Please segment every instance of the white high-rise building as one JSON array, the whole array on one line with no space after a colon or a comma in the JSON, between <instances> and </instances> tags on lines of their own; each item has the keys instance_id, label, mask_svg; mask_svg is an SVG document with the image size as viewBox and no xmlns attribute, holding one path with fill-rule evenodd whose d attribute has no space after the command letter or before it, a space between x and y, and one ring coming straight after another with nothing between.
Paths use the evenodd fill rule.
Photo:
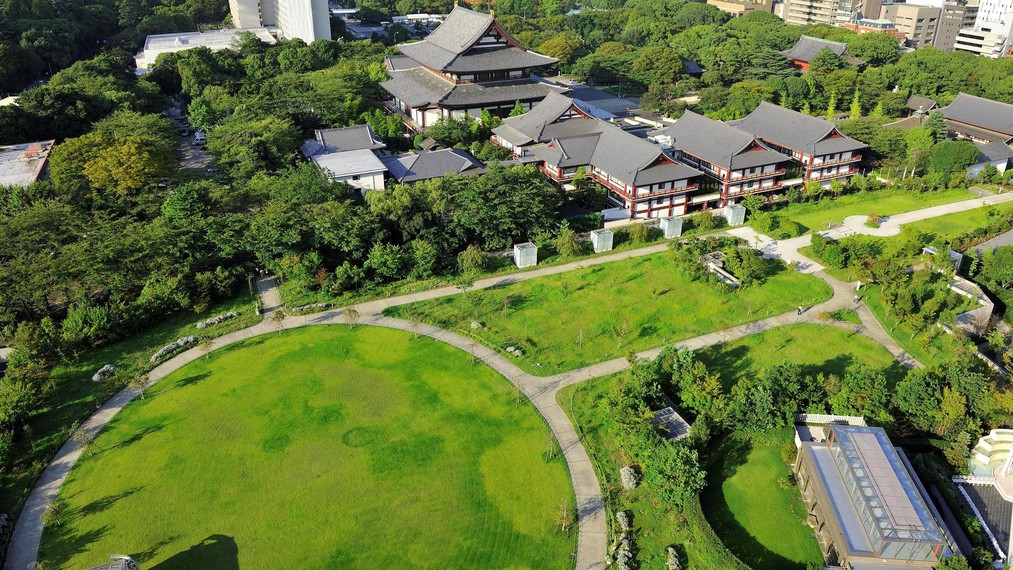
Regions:
<instances>
[{"instance_id":1,"label":"white high-rise building","mask_svg":"<svg viewBox=\"0 0 1013 570\"><path fill-rule=\"evenodd\" d=\"M956 38L955 49L974 53L984 56L994 58L1007 57L1013 50L1013 0L981 0L973 27L962 29Z\"/></svg>"},{"instance_id":2,"label":"white high-rise building","mask_svg":"<svg viewBox=\"0 0 1013 570\"><path fill-rule=\"evenodd\" d=\"M285 38L298 38L308 43L318 39L331 40L330 27L330 14L327 0L229 0L233 23L238 28L277 27Z\"/></svg>"}]
</instances>

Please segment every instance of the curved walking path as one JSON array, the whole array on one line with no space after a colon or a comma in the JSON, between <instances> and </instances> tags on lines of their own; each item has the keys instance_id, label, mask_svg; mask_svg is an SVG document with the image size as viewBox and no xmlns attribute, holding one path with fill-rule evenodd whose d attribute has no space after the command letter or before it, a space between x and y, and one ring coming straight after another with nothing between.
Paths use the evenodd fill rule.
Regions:
<instances>
[{"instance_id":1,"label":"curved walking path","mask_svg":"<svg viewBox=\"0 0 1013 570\"><path fill-rule=\"evenodd\" d=\"M600 486L588 455L566 414L556 401L556 395L562 387L628 369L629 363L623 357L547 377L529 375L499 353L471 339L437 327L382 316L385 308L461 293L455 285L430 290L357 304L358 323L404 330L453 345L472 354L511 381L538 409L558 442L570 470L578 511L578 546L575 565L578 570L599 570L605 567L607 526ZM828 276L821 266L797 251L811 242L811 235L785 240L773 240L745 226L727 231L763 251L765 256L796 263L796 270L817 276L833 287L832 299L807 309L802 315L791 312L677 342L679 348L700 349L778 327L798 323L829 324L846 328L871 339L885 347L903 366L914 367L921 365L897 345L864 304L853 305L853 286ZM40 517L48 501L54 500L68 474L82 453L77 443L69 441L63 445L31 491L14 528L4 566L5 570L33 569L44 529ZM891 216L878 228L864 227L865 216L850 216L838 231L844 234L859 233L870 235L896 235L904 224L1013 200L1013 194L1004 194L943 205ZM490 288L595 265L667 251L668 243L650 246L505 276L495 276L476 281L472 289ZM278 322L267 319L258 324L214 339L214 349L282 329L349 322L341 309L317 314L285 318ZM127 387L101 406L79 429L87 434L96 435L138 392ZM202 349L193 348L174 357L149 372L149 386L203 355ZM283 306L273 278L261 278L256 281L267 316ZM862 325L821 321L820 313L846 308L854 309L861 319ZM662 351L661 347L637 353L639 357L654 358Z\"/></svg>"}]
</instances>

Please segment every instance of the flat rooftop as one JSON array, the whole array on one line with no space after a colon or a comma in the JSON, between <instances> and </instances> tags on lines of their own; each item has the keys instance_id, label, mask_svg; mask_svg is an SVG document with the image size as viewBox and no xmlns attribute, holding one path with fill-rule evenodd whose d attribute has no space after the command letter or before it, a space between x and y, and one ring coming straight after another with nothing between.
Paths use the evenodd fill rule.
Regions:
<instances>
[{"instance_id":1,"label":"flat rooftop","mask_svg":"<svg viewBox=\"0 0 1013 570\"><path fill-rule=\"evenodd\" d=\"M268 44L273 44L277 41L267 28L253 28L213 30L204 32L188 32L152 35L147 36L144 47L134 58L138 74L145 73L150 66L155 63L157 56L163 53L175 52L198 47L206 47L214 51L224 50L233 47L239 34L245 32L252 33L255 37Z\"/></svg>"},{"instance_id":2,"label":"flat rooftop","mask_svg":"<svg viewBox=\"0 0 1013 570\"><path fill-rule=\"evenodd\" d=\"M50 151L55 141L54 140L18 144L14 145L0 146L0 186L18 186L25 187L37 180L41 175Z\"/></svg>"},{"instance_id":3,"label":"flat rooftop","mask_svg":"<svg viewBox=\"0 0 1013 570\"><path fill-rule=\"evenodd\" d=\"M828 443L803 443L804 448L809 451L850 550L857 553L875 553L876 557L891 558L880 553L881 545L890 542L906 542L947 544L946 536L925 500L917 482L897 450L881 428L833 425L829 427Z\"/></svg>"}]
</instances>

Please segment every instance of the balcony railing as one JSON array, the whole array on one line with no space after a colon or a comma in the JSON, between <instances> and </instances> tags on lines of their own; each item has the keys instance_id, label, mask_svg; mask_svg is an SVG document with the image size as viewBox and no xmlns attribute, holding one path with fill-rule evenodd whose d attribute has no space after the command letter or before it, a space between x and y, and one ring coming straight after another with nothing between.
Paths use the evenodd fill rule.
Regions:
<instances>
[{"instance_id":1,"label":"balcony railing","mask_svg":"<svg viewBox=\"0 0 1013 570\"><path fill-rule=\"evenodd\" d=\"M765 192L782 188L783 186L782 182L778 181L771 185L735 191L722 192L725 197L729 197L745 195L761 192Z\"/></svg>"},{"instance_id":2,"label":"balcony railing","mask_svg":"<svg viewBox=\"0 0 1013 570\"><path fill-rule=\"evenodd\" d=\"M862 159L862 155L853 155L852 157L839 159L830 161L814 162L808 165L813 168L831 165L854 162L858 162Z\"/></svg>"},{"instance_id":3,"label":"balcony railing","mask_svg":"<svg viewBox=\"0 0 1013 570\"><path fill-rule=\"evenodd\" d=\"M859 173L859 170L856 168L850 168L845 172L838 172L829 174L817 175L810 175L806 177L806 181L815 180L822 180L831 179L854 175Z\"/></svg>"},{"instance_id":4,"label":"balcony railing","mask_svg":"<svg viewBox=\"0 0 1013 570\"><path fill-rule=\"evenodd\" d=\"M425 129L403 111L392 101L384 101L383 105L387 111L398 116L405 125L411 130L415 132L420 132Z\"/></svg>"},{"instance_id":5,"label":"balcony railing","mask_svg":"<svg viewBox=\"0 0 1013 570\"><path fill-rule=\"evenodd\" d=\"M573 172L567 173L561 170L554 172L547 167L543 162L539 166L539 170L548 177L554 181L561 182L573 179L576 173L575 171Z\"/></svg>"},{"instance_id":6,"label":"balcony railing","mask_svg":"<svg viewBox=\"0 0 1013 570\"><path fill-rule=\"evenodd\" d=\"M620 185L615 182L607 180L607 178L596 172L592 171L589 176L597 182L618 193L631 200L639 200L666 196L683 193L695 190L700 186L697 184L689 184L685 186L676 188L652 191L648 194L636 195L636 188L634 188L632 195L625 185Z\"/></svg>"},{"instance_id":7,"label":"balcony railing","mask_svg":"<svg viewBox=\"0 0 1013 570\"><path fill-rule=\"evenodd\" d=\"M732 183L744 180L749 180L777 176L785 173L786 169L783 168L772 171L747 174L737 177L732 177L726 180L727 182Z\"/></svg>"}]
</instances>

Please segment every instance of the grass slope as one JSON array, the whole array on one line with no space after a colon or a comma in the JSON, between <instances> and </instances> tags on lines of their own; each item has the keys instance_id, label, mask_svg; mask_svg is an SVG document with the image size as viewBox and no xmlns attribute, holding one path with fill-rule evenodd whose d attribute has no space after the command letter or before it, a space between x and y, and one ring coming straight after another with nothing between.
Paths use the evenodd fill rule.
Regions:
<instances>
[{"instance_id":1,"label":"grass slope","mask_svg":"<svg viewBox=\"0 0 1013 570\"><path fill-rule=\"evenodd\" d=\"M711 529L701 510L699 501L690 501L681 512L664 505L651 485L643 484L631 491L623 491L619 477L619 470L630 462L625 450L616 442L617 429L607 405L607 395L621 382L626 380L628 371L563 388L557 395L558 401L582 435L582 440L597 468L607 506L612 514L622 509L631 512L639 567L645 569L664 568L667 558L667 546L676 546L685 570L746 570L744 566L728 551Z\"/></svg>"},{"instance_id":2,"label":"grass slope","mask_svg":"<svg viewBox=\"0 0 1013 570\"><path fill-rule=\"evenodd\" d=\"M886 368L888 379L895 381L904 376L905 370L882 346L867 338L838 327L812 324L794 324L754 334L723 344L698 351L696 356L706 364L709 370L720 374L724 386L727 391L742 378L761 374L769 367L787 360L801 365L805 374L823 373L841 375L853 364L860 363L876 368Z\"/></svg>"},{"instance_id":3,"label":"grass slope","mask_svg":"<svg viewBox=\"0 0 1013 570\"><path fill-rule=\"evenodd\" d=\"M782 313L800 305L818 303L831 297L831 289L818 278L784 270L762 284L728 294L706 283L693 282L677 268L668 253L596 266L520 282L511 285L397 307L388 311L392 316L415 318L476 337L483 344L503 351L509 346L522 347L526 354L515 362L532 374L548 375L622 356L631 351L639 351ZM471 321L481 321L486 328L470 329ZM625 327L625 336L615 333Z\"/></svg>"},{"instance_id":4,"label":"grass slope","mask_svg":"<svg viewBox=\"0 0 1013 570\"><path fill-rule=\"evenodd\" d=\"M516 403L514 390L501 376L450 346L395 331L363 327L353 330L336 326L307 328L262 337L214 352L161 381L144 400L129 405L98 438L95 456L85 456L71 474L59 498L69 505L64 523L44 535L42 558L57 567L85 567L102 562L111 551L133 554L147 568L285 568L293 559L306 568L568 568L573 539L554 532L554 517L565 501L574 504L563 459L546 460L548 429L529 405Z\"/></svg>"},{"instance_id":5,"label":"grass slope","mask_svg":"<svg viewBox=\"0 0 1013 570\"><path fill-rule=\"evenodd\" d=\"M191 313L179 314L130 338L90 351L73 361L56 366L52 373L52 390L30 419L28 437L20 439L15 452L16 462L13 468L0 475L0 512L16 513L51 457L70 435L74 424L85 419L106 400L122 388L141 365L146 369L151 366L148 360L159 348L183 336L190 335L215 337L256 324L263 318L256 313L257 298L244 292L232 299L218 304L199 314ZM102 365L113 363L120 369L111 381L100 383L91 382L91 377ZM195 325L201 321L231 311L240 312L239 317L209 328L197 329Z\"/></svg>"},{"instance_id":6,"label":"grass slope","mask_svg":"<svg viewBox=\"0 0 1013 570\"><path fill-rule=\"evenodd\" d=\"M804 515L797 487L780 488L779 480L791 473L780 457L781 444L750 446L732 437L724 441L710 456L716 460L709 468L708 484L701 499L706 516L714 530L731 552L756 570L805 569L810 563L822 565L821 553L809 527L803 523ZM806 374L842 374L855 362L886 369L888 379L894 383L906 372L884 348L872 341L841 328L827 325L799 324L776 328L702 350L696 353L712 372L719 372L726 391L742 379L761 374L769 367L787 360L801 365ZM781 443L791 441L786 433Z\"/></svg>"},{"instance_id":7,"label":"grass slope","mask_svg":"<svg viewBox=\"0 0 1013 570\"><path fill-rule=\"evenodd\" d=\"M797 486L780 487L779 481L789 476L791 472L780 457L780 445L751 445L728 440L715 454L719 459L711 468L703 499L705 513L715 531L724 541L727 547L754 570L804 570L809 564L822 565L823 559L811 528L804 523L804 510Z\"/></svg>"},{"instance_id":8,"label":"grass slope","mask_svg":"<svg viewBox=\"0 0 1013 570\"><path fill-rule=\"evenodd\" d=\"M867 192L844 195L834 199L826 199L813 203L791 204L777 211L806 227L806 232L826 230L828 222L842 223L847 216L864 215L874 212L884 216L975 198L973 194L963 189L951 189L922 193L888 189L874 192Z\"/></svg>"}]
</instances>

